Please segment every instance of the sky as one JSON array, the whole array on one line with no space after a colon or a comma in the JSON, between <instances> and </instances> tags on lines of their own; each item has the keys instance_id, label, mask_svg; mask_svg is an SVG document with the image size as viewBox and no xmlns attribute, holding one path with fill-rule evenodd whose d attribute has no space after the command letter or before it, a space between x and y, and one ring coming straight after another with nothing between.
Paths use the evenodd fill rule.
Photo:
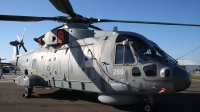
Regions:
<instances>
[{"instance_id":1,"label":"sky","mask_svg":"<svg viewBox=\"0 0 200 112\"><path fill-rule=\"evenodd\" d=\"M198 0L132 0L70 0L72 6L74 11L75 12L85 17L90 17L102 19L126 20L143 21L169 22L180 23L196 24L200 24L200 16L199 11L200 1ZM138 33L153 41L159 45L162 49L175 59L181 57L180 60L190 60L200 65L200 27L171 26L156 25L138 24L116 23L97 23L92 25L94 25L99 27L105 30L113 30L113 27L117 26L119 31L130 31ZM30 22L22 22L0 21L0 58L8 58L5 62L9 62L11 58L12 54L12 47L9 43L10 41L17 40L16 35L22 38L22 33L25 27L26 29L24 41L24 44L27 50L33 50L38 48L40 46L32 39L39 37L55 27L62 25L62 23L52 21ZM63 13L58 11L48 0L0 0L0 15L11 15L34 16L50 17L61 16L68 16ZM20 53L24 53L23 49L20 49ZM183 57L186 53L190 53Z\"/></svg>"}]
</instances>

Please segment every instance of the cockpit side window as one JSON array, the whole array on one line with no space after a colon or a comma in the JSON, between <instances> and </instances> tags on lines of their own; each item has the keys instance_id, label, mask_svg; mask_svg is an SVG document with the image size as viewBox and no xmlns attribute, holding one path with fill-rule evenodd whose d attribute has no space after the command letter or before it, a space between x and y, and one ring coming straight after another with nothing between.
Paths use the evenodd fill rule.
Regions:
<instances>
[{"instance_id":1,"label":"cockpit side window","mask_svg":"<svg viewBox=\"0 0 200 112\"><path fill-rule=\"evenodd\" d=\"M133 56L132 52L130 48L130 46L124 46L121 44L117 44L116 47L115 62L115 64L131 64L135 63L135 60Z\"/></svg>"},{"instance_id":2,"label":"cockpit side window","mask_svg":"<svg viewBox=\"0 0 200 112\"><path fill-rule=\"evenodd\" d=\"M125 46L125 50L124 59L124 64L131 64L135 62L132 52L129 46Z\"/></svg>"},{"instance_id":3,"label":"cockpit side window","mask_svg":"<svg viewBox=\"0 0 200 112\"><path fill-rule=\"evenodd\" d=\"M123 58L124 50L124 46L119 44L117 46L116 44L116 49L115 60L115 64L123 64Z\"/></svg>"}]
</instances>

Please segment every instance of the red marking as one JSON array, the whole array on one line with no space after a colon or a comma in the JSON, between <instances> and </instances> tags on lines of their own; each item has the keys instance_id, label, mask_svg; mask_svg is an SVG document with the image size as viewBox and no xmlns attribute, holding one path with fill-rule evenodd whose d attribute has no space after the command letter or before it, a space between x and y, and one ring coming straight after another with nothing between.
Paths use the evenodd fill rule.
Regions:
<instances>
[{"instance_id":1,"label":"red marking","mask_svg":"<svg viewBox=\"0 0 200 112\"><path fill-rule=\"evenodd\" d=\"M22 97L25 97L25 94L22 94Z\"/></svg>"},{"instance_id":2,"label":"red marking","mask_svg":"<svg viewBox=\"0 0 200 112\"><path fill-rule=\"evenodd\" d=\"M157 93L162 94L164 91L165 93L165 90L167 89L163 88Z\"/></svg>"},{"instance_id":3,"label":"red marking","mask_svg":"<svg viewBox=\"0 0 200 112\"><path fill-rule=\"evenodd\" d=\"M42 45L42 38L39 38L38 41L39 45L43 46Z\"/></svg>"},{"instance_id":4,"label":"red marking","mask_svg":"<svg viewBox=\"0 0 200 112\"><path fill-rule=\"evenodd\" d=\"M30 96L32 97L30 98L39 98L40 96L36 94L34 94ZM26 98L28 97L25 97L25 94L22 94L22 97Z\"/></svg>"},{"instance_id":5,"label":"red marking","mask_svg":"<svg viewBox=\"0 0 200 112\"><path fill-rule=\"evenodd\" d=\"M60 44L61 47L65 39L65 31L63 30L59 30L57 33L58 41Z\"/></svg>"}]
</instances>

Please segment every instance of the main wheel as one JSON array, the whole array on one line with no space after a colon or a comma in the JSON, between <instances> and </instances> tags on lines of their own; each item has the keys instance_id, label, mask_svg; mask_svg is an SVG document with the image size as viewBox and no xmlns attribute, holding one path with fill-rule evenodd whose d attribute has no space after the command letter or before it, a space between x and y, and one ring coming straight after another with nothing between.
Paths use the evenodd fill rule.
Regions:
<instances>
[{"instance_id":1,"label":"main wheel","mask_svg":"<svg viewBox=\"0 0 200 112\"><path fill-rule=\"evenodd\" d=\"M31 88L25 88L25 92L24 95L26 98L30 98L31 96L32 91Z\"/></svg>"},{"instance_id":2,"label":"main wheel","mask_svg":"<svg viewBox=\"0 0 200 112\"><path fill-rule=\"evenodd\" d=\"M147 112L152 112L153 110L153 105L150 103L145 103L143 107L144 111Z\"/></svg>"},{"instance_id":3,"label":"main wheel","mask_svg":"<svg viewBox=\"0 0 200 112\"><path fill-rule=\"evenodd\" d=\"M33 87L27 87L30 89L30 93L34 92L33 91Z\"/></svg>"}]
</instances>

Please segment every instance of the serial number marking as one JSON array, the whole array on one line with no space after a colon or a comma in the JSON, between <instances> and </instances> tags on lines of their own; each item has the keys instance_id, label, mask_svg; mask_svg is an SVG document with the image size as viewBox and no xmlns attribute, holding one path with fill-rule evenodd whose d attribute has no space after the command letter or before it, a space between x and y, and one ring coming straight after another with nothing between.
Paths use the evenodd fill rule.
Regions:
<instances>
[{"instance_id":1,"label":"serial number marking","mask_svg":"<svg viewBox=\"0 0 200 112\"><path fill-rule=\"evenodd\" d=\"M113 69L113 75L123 75L124 71L123 69Z\"/></svg>"}]
</instances>

